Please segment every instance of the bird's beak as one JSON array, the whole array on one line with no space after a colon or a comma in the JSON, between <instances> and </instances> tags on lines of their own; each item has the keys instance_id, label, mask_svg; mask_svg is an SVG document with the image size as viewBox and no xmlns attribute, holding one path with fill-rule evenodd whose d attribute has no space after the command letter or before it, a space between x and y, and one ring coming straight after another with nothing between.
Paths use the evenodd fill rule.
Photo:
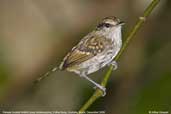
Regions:
<instances>
[{"instance_id":1,"label":"bird's beak","mask_svg":"<svg viewBox=\"0 0 171 114\"><path fill-rule=\"evenodd\" d=\"M124 21L120 21L118 25L124 25L126 23Z\"/></svg>"}]
</instances>

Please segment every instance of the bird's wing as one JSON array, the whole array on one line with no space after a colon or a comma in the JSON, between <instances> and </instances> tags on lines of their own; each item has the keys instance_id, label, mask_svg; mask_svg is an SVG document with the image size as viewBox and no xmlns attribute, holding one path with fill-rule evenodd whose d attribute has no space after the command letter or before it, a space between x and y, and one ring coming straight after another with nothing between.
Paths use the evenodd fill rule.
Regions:
<instances>
[{"instance_id":1,"label":"bird's wing","mask_svg":"<svg viewBox=\"0 0 171 114\"><path fill-rule=\"evenodd\" d=\"M103 37L96 36L92 36L88 38L85 38L82 40L81 41L78 45L73 48L72 51L67 54L67 56L66 56L61 64L60 69L65 69L69 67L76 66L74 65L79 65L81 63L90 59L95 56L99 53L100 53L105 49L107 41L108 43L111 42Z\"/></svg>"}]
</instances>

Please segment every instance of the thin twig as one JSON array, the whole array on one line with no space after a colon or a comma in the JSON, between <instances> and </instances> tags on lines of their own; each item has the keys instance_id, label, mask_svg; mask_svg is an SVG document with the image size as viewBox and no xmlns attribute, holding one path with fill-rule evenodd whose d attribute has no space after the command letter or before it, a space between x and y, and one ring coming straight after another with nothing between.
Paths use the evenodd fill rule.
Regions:
<instances>
[{"instance_id":1,"label":"thin twig","mask_svg":"<svg viewBox=\"0 0 171 114\"><path fill-rule=\"evenodd\" d=\"M139 17L138 21L137 22L134 27L133 27L131 31L128 35L125 42L124 42L122 47L120 51L116 57L115 56L115 61L117 61L125 50L126 50L127 47L133 37L138 31L142 26L146 20L147 18L151 13L155 7L156 7L160 0L153 0L149 5L144 12L143 16ZM79 113L86 111L95 101L103 95L103 92L99 89L97 89L92 96L88 99L84 105L80 108ZM104 77L101 83L102 86L106 87L107 84L110 77L112 73L113 66L110 66L110 67Z\"/></svg>"}]
</instances>

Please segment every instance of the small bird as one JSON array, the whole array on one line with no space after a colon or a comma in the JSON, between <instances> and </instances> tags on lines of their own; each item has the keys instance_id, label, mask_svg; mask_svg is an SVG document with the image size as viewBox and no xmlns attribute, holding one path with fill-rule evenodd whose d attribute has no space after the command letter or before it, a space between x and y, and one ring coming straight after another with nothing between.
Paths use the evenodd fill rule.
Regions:
<instances>
[{"instance_id":1,"label":"small bird","mask_svg":"<svg viewBox=\"0 0 171 114\"><path fill-rule=\"evenodd\" d=\"M64 58L59 67L60 70L66 70L70 72L73 72L86 79L92 83L98 88L102 90L104 96L106 93L106 88L97 83L91 79L86 75L88 75L95 72L104 67L109 65L113 65L114 67L112 68L116 69L117 68L117 64L114 60L115 56L117 55L121 48L122 44L122 36L121 29L124 22L117 18L117 17L112 16L104 18L100 23L99 23L95 29L87 35L75 46L72 49Z\"/></svg>"},{"instance_id":2,"label":"small bird","mask_svg":"<svg viewBox=\"0 0 171 114\"><path fill-rule=\"evenodd\" d=\"M116 17L112 16L104 18L100 23L99 23L95 29L87 35L75 46L72 49L64 58L59 67L56 67L51 70L44 75L40 77L35 81L36 83L48 76L52 73L58 70L66 70L70 72L73 72L86 79L92 83L98 88L103 91L103 96L105 96L106 92L106 88L97 83L87 76L88 75L97 71L102 68L106 66L113 65L113 70L117 69L117 65L116 61L114 61L115 56L117 55L121 48L122 44L122 36L121 32L122 26L125 23Z\"/></svg>"}]
</instances>

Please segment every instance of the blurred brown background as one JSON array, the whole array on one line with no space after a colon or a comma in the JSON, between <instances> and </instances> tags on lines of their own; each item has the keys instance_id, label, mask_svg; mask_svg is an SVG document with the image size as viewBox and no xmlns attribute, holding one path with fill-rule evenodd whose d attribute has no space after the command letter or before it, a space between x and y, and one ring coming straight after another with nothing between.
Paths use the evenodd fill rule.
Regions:
<instances>
[{"instance_id":1,"label":"blurred brown background","mask_svg":"<svg viewBox=\"0 0 171 114\"><path fill-rule=\"evenodd\" d=\"M38 85L33 85L33 81L55 66L60 64L61 60L65 55L74 45L78 43L81 38L94 29L98 22L103 18L107 16L116 16L127 23L126 24L123 29L123 37L130 31L130 29L135 23L139 16L141 16L144 10L151 1L152 0L0 0L0 105L0 109L5 110L78 110L86 100L90 97L93 92L92 85L75 74L64 71L65 72L58 71L39 83ZM139 32L133 39L127 49L118 61L119 67L111 76L107 89L107 95L103 98L99 99L89 110L104 110L109 114L146 114L150 111L171 111L171 64L170 60L171 56L171 36L170 32L171 18L171 1L167 0L161 0L160 4L155 9ZM105 68L91 75L91 78L99 82L107 70L107 68Z\"/></svg>"}]
</instances>

